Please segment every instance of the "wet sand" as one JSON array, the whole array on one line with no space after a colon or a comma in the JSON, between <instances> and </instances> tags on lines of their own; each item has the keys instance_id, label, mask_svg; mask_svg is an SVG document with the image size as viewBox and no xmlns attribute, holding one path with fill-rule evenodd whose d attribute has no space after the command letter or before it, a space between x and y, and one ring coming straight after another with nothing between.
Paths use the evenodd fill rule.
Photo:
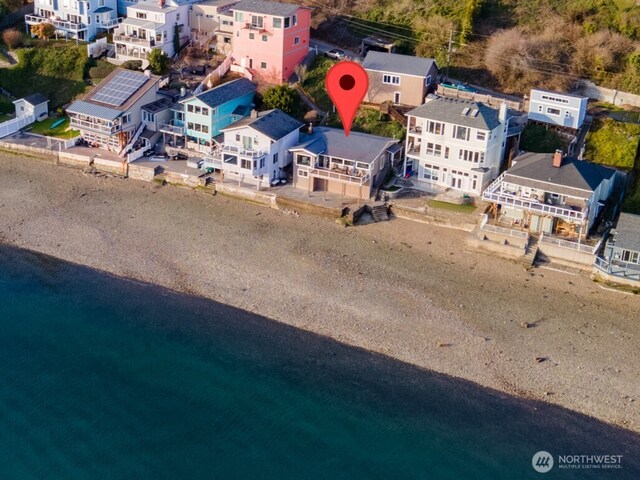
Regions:
<instances>
[{"instance_id":1,"label":"wet sand","mask_svg":"<svg viewBox=\"0 0 640 480\"><path fill-rule=\"evenodd\" d=\"M0 241L117 274L198 295L423 367L516 395L547 401L640 432L640 383L636 377L639 363L640 297L603 290L585 275L573 275L542 269L530 271L515 263L464 249L465 232L400 220L346 229L328 220L309 215L294 216L220 196L117 178L97 177L75 170L12 156L0 156Z\"/></svg>"}]
</instances>

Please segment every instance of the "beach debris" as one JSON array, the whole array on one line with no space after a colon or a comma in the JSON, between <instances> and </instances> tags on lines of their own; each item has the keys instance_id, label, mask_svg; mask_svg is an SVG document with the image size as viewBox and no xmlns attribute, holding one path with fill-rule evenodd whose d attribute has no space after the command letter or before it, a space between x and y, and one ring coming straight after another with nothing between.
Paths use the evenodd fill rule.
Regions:
<instances>
[{"instance_id":1,"label":"beach debris","mask_svg":"<svg viewBox=\"0 0 640 480\"><path fill-rule=\"evenodd\" d=\"M545 357L538 356L534 359L536 363L541 363L547 360L547 358Z\"/></svg>"},{"instance_id":2,"label":"beach debris","mask_svg":"<svg viewBox=\"0 0 640 480\"><path fill-rule=\"evenodd\" d=\"M299 213L297 211L288 209L282 209L281 211L283 215L288 215L296 217L299 217Z\"/></svg>"},{"instance_id":3,"label":"beach debris","mask_svg":"<svg viewBox=\"0 0 640 480\"><path fill-rule=\"evenodd\" d=\"M531 327L532 325L527 322L524 322L524 321L520 323L520 327L527 329Z\"/></svg>"},{"instance_id":4,"label":"beach debris","mask_svg":"<svg viewBox=\"0 0 640 480\"><path fill-rule=\"evenodd\" d=\"M451 343L442 342L438 342L437 345L437 347L441 348L446 347L450 347L454 345Z\"/></svg>"}]
</instances>

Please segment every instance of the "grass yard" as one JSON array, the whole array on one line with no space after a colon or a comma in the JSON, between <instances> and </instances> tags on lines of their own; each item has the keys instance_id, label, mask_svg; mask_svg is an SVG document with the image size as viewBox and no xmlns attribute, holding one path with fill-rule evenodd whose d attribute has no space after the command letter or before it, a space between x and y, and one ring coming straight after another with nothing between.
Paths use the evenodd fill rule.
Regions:
<instances>
[{"instance_id":1,"label":"grass yard","mask_svg":"<svg viewBox=\"0 0 640 480\"><path fill-rule=\"evenodd\" d=\"M534 124L529 124L524 130L522 134L520 148L525 151L529 152L544 153L553 153L557 149L567 150L568 141L552 130L546 128L542 125Z\"/></svg>"},{"instance_id":2,"label":"grass yard","mask_svg":"<svg viewBox=\"0 0 640 480\"><path fill-rule=\"evenodd\" d=\"M436 200L429 200L427 203L429 207L458 212L461 213L473 213L476 209L476 205L464 204L458 204Z\"/></svg>"},{"instance_id":3,"label":"grass yard","mask_svg":"<svg viewBox=\"0 0 640 480\"><path fill-rule=\"evenodd\" d=\"M382 115L377 109L361 107L358 111L352 125L352 130L365 133L398 139L402 139L405 134L405 130L403 126L386 115ZM342 124L337 114L332 114L328 117L327 125L333 127L342 128Z\"/></svg>"},{"instance_id":4,"label":"grass yard","mask_svg":"<svg viewBox=\"0 0 640 480\"><path fill-rule=\"evenodd\" d=\"M599 118L594 120L592 127L586 139L586 158L597 163L614 167L629 169L634 168L640 137L640 125L636 124L618 122L609 118Z\"/></svg>"},{"instance_id":5,"label":"grass yard","mask_svg":"<svg viewBox=\"0 0 640 480\"><path fill-rule=\"evenodd\" d=\"M0 87L6 88L14 97L19 98L34 93L41 93L50 99L49 108L54 109L67 103L77 96L85 91L86 85L84 79L87 62L86 46L77 46L72 42L60 42L50 41L39 43L37 48L24 48L16 51L19 59L18 65L0 69Z\"/></svg>"},{"instance_id":6,"label":"grass yard","mask_svg":"<svg viewBox=\"0 0 640 480\"><path fill-rule=\"evenodd\" d=\"M68 139L76 137L81 133L76 130L66 130L69 126L70 121L68 117L66 117L64 122L51 130L50 126L60 119L58 118L50 118L43 121L34 123L31 127L30 132L32 133L64 139Z\"/></svg>"},{"instance_id":7,"label":"grass yard","mask_svg":"<svg viewBox=\"0 0 640 480\"><path fill-rule=\"evenodd\" d=\"M314 60L310 66L307 73L307 77L302 85L303 89L322 110L327 111L332 110L332 102L326 91L325 84L325 78L328 71L335 62L326 57L319 55Z\"/></svg>"}]
</instances>

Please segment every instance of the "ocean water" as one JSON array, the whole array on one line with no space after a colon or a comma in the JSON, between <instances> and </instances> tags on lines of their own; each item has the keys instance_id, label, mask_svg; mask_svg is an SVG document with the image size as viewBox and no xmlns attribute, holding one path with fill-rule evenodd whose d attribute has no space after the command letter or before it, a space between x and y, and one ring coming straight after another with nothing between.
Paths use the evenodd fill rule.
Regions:
<instances>
[{"instance_id":1,"label":"ocean water","mask_svg":"<svg viewBox=\"0 0 640 480\"><path fill-rule=\"evenodd\" d=\"M210 301L119 278L29 252L0 246L0 480L53 479L526 479L639 478L640 437L564 409L509 397L473 384L423 370ZM531 456L540 449L556 454L623 454L621 470L553 470L543 475L532 470Z\"/></svg>"}]
</instances>

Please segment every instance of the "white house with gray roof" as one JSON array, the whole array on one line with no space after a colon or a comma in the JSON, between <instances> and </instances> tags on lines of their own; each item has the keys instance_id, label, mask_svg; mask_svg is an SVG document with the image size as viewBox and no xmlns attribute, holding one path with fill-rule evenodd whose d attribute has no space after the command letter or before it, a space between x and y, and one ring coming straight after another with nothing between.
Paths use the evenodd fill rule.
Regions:
<instances>
[{"instance_id":1,"label":"white house with gray roof","mask_svg":"<svg viewBox=\"0 0 640 480\"><path fill-rule=\"evenodd\" d=\"M484 187L497 177L504 157L508 125L508 108L503 104L498 110L481 103L441 97L430 97L425 104L409 112L405 154L404 175L428 189L438 189L449 188L470 195L480 195Z\"/></svg>"},{"instance_id":2,"label":"white house with gray roof","mask_svg":"<svg viewBox=\"0 0 640 480\"><path fill-rule=\"evenodd\" d=\"M84 140L97 147L120 153L136 141L146 126L143 120L143 107L157 100L158 85L160 77L123 69L116 69L82 99L73 102L66 110L70 118L70 127L79 130Z\"/></svg>"},{"instance_id":3,"label":"white house with gray roof","mask_svg":"<svg viewBox=\"0 0 640 480\"><path fill-rule=\"evenodd\" d=\"M610 196L614 186L616 171L611 168L563 155L562 151L558 151L554 154L536 153L526 153L514 159L514 165L493 182L483 193L483 200L492 204L493 216L496 223L505 227L525 229L529 232L542 234L567 240L579 240L584 241Z\"/></svg>"},{"instance_id":4,"label":"white house with gray roof","mask_svg":"<svg viewBox=\"0 0 640 480\"><path fill-rule=\"evenodd\" d=\"M418 106L423 104L428 93L437 83L438 67L433 59L369 50L364 60L363 67L367 72L369 80L369 88L366 98L368 102L380 104L386 102L411 106Z\"/></svg>"},{"instance_id":5,"label":"white house with gray roof","mask_svg":"<svg viewBox=\"0 0 640 480\"><path fill-rule=\"evenodd\" d=\"M224 180L235 180L260 187L266 187L278 180L284 178L283 169L291 163L290 148L299 143L299 131L303 124L277 108L269 111L258 112L254 109L249 116L221 129L223 133L223 142L217 145L212 155L207 155L204 159L203 168L221 172Z\"/></svg>"},{"instance_id":6,"label":"white house with gray roof","mask_svg":"<svg viewBox=\"0 0 640 480\"><path fill-rule=\"evenodd\" d=\"M299 144L290 149L294 156L293 167L293 179L294 187L307 191L310 196L314 192L329 192L349 197L367 200L375 196L391 165L401 154L402 149L399 144L399 140L352 131L349 136L345 136L343 129L324 127L313 128L311 133L302 136Z\"/></svg>"},{"instance_id":7,"label":"white house with gray roof","mask_svg":"<svg viewBox=\"0 0 640 480\"><path fill-rule=\"evenodd\" d=\"M581 96L570 94L537 89L532 89L530 93L528 114L529 120L562 127L570 128L576 130L580 128L584 122L587 110L588 98Z\"/></svg>"},{"instance_id":8,"label":"white house with gray roof","mask_svg":"<svg viewBox=\"0 0 640 480\"><path fill-rule=\"evenodd\" d=\"M640 216L628 213L621 213L615 228L612 232L601 255L595 258L594 271L597 276L601 276L610 282L629 285L640 286Z\"/></svg>"}]
</instances>

